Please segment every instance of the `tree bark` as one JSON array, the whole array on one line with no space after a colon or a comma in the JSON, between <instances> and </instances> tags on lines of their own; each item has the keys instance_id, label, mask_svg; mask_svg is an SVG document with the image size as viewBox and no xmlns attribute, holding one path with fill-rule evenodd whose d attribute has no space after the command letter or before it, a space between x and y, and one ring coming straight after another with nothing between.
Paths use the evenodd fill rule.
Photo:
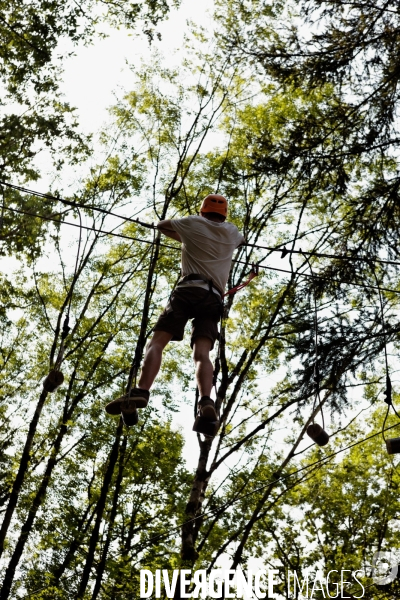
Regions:
<instances>
[{"instance_id":1,"label":"tree bark","mask_svg":"<svg viewBox=\"0 0 400 600\"><path fill-rule=\"evenodd\" d=\"M94 528L90 539L87 557L85 563L79 588L76 596L77 600L83 598L89 581L91 569L93 565L96 548L98 542L100 527L104 512L108 493L115 467L118 458L120 439L123 427L122 418L120 417L113 446L110 453L110 456L106 472L104 478L100 496L96 510L96 518Z\"/></svg>"},{"instance_id":2,"label":"tree bark","mask_svg":"<svg viewBox=\"0 0 400 600\"><path fill-rule=\"evenodd\" d=\"M198 556L194 546L195 540L196 522L199 518L201 506L201 500L205 483L208 477L207 464L212 442L210 439L206 438L204 442L200 442L200 453L198 465L192 487L189 499L185 509L185 513L187 518L182 528L182 535L181 556L183 561L188 561L193 564Z\"/></svg>"},{"instance_id":3,"label":"tree bark","mask_svg":"<svg viewBox=\"0 0 400 600\"><path fill-rule=\"evenodd\" d=\"M114 492L112 508L109 520L109 524L106 541L103 550L99 565L98 564L96 580L91 600L96 600L100 590L102 579L105 569L108 550L111 542L111 538L117 510L120 490L123 477L124 465L124 460L127 442L127 436L125 435L122 442L119 457L119 465Z\"/></svg>"},{"instance_id":4,"label":"tree bark","mask_svg":"<svg viewBox=\"0 0 400 600\"><path fill-rule=\"evenodd\" d=\"M63 422L57 437L54 443L50 459L47 464L46 470L38 490L29 510L27 519L23 525L14 551L6 571L0 594L0 600L6 600L9 596L16 569L23 552L27 540L31 532L34 521L37 513L44 500L54 467L57 463L57 456L61 446L62 441L67 431L67 425Z\"/></svg>"},{"instance_id":5,"label":"tree bark","mask_svg":"<svg viewBox=\"0 0 400 600\"><path fill-rule=\"evenodd\" d=\"M28 467L32 445L35 434L44 403L47 397L48 391L42 390L34 415L30 424L28 433L22 454L18 471L13 486L8 504L0 531L0 558L4 549L4 544L10 523L14 513L18 500L19 495Z\"/></svg>"}]
</instances>

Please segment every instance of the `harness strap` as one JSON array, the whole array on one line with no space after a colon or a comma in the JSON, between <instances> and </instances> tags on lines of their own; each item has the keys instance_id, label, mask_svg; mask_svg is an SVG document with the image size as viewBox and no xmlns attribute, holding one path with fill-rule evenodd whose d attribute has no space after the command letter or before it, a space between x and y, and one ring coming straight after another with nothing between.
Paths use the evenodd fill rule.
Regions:
<instances>
[{"instance_id":1,"label":"harness strap","mask_svg":"<svg viewBox=\"0 0 400 600\"><path fill-rule=\"evenodd\" d=\"M185 282L196 280L200 280L204 282L209 286L209 289L211 292L214 288L220 295L222 299L223 295L223 294L219 288L215 285L211 279L208 279L204 276L200 274L194 273L196 274L190 274L185 276L179 280L178 285L182 283L187 283Z\"/></svg>"},{"instance_id":2,"label":"harness strap","mask_svg":"<svg viewBox=\"0 0 400 600\"><path fill-rule=\"evenodd\" d=\"M231 295L242 289L248 285L259 273L259 266L253 262L251 271L249 277L246 281L238 285L227 291L224 295L224 297L228 295Z\"/></svg>"}]
</instances>

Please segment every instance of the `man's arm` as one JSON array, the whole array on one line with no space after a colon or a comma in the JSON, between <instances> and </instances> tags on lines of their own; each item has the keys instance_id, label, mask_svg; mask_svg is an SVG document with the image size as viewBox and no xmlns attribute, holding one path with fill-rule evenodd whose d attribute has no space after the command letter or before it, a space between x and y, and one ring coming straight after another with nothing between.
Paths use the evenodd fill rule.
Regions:
<instances>
[{"instance_id":1,"label":"man's arm","mask_svg":"<svg viewBox=\"0 0 400 600\"><path fill-rule=\"evenodd\" d=\"M239 248L246 245L247 243L247 242L243 235L240 237L242 237L242 241L235 247L238 248Z\"/></svg>"},{"instance_id":2,"label":"man's arm","mask_svg":"<svg viewBox=\"0 0 400 600\"><path fill-rule=\"evenodd\" d=\"M158 230L160 230L162 234L167 236L180 242L182 242L180 235L175 231L172 228L171 224L171 220L167 219L169 220L164 220L159 222L156 226Z\"/></svg>"}]
</instances>

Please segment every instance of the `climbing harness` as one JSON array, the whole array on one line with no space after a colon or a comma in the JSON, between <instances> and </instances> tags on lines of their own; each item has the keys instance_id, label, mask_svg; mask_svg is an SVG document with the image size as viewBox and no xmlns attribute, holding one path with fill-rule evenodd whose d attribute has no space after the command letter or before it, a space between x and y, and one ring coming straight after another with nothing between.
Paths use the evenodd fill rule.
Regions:
<instances>
[{"instance_id":1,"label":"climbing harness","mask_svg":"<svg viewBox=\"0 0 400 600\"><path fill-rule=\"evenodd\" d=\"M76 283L82 236L82 218L79 209L77 209L80 223L78 248L76 258L73 279L67 297L68 298L67 311L63 324L61 336L61 342L57 357L53 367L43 382L43 386L44 390L50 393L54 392L61 386L64 381L64 376L60 369L63 360L65 345L65 341L71 329L69 325L72 299L74 287Z\"/></svg>"},{"instance_id":2,"label":"climbing harness","mask_svg":"<svg viewBox=\"0 0 400 600\"><path fill-rule=\"evenodd\" d=\"M308 426L306 431L308 436L319 446L325 446L329 441L329 434L324 430L325 425L321 399L320 396L320 377L318 361L318 319L316 297L315 291L313 294L314 306L314 333L315 359L313 375L314 385L315 386L313 407L312 414L312 423ZM321 411L322 421L322 426L314 422L315 414ZM314 274L310 262L307 256L303 254L313 276Z\"/></svg>"},{"instance_id":3,"label":"climbing harness","mask_svg":"<svg viewBox=\"0 0 400 600\"><path fill-rule=\"evenodd\" d=\"M392 407L395 414L400 420L400 416L393 405L392 396L392 386L389 371L387 352L386 325L384 315L383 301L379 281L375 271L374 265L372 263L372 271L377 285L380 304L380 306L383 339L385 363L386 385L384 393L384 402L388 405L382 428L382 436L385 442L388 454L400 454L400 438L396 438L386 439L384 434L386 422L390 411L390 407Z\"/></svg>"},{"instance_id":4,"label":"climbing harness","mask_svg":"<svg viewBox=\"0 0 400 600\"><path fill-rule=\"evenodd\" d=\"M196 281L201 281L205 283L209 286L209 292L213 292L215 290L222 298L222 294L220 289L215 286L215 285L211 279L207 279L207 278L200 274L194 273L183 277L178 281L177 286L178 287L183 284L189 281L195 282Z\"/></svg>"}]
</instances>

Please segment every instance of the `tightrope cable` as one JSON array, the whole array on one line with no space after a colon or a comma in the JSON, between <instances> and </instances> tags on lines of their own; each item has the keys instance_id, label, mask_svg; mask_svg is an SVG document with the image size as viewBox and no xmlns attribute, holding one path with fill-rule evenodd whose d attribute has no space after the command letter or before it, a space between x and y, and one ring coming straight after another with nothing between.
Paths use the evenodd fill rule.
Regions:
<instances>
[{"instance_id":1,"label":"tightrope cable","mask_svg":"<svg viewBox=\"0 0 400 600\"><path fill-rule=\"evenodd\" d=\"M322 280L326 280L332 283L349 285L366 289L371 289L384 291L393 293L400 294L400 290L389 288L378 287L373 285L363 284L337 279L329 278L323 275L303 273L297 272L296 276L311 278L318 278ZM130 241L135 241L148 244L153 244L153 241L135 237L98 228L82 225L81 229L113 237ZM48 221L54 222L58 224L63 224L80 228L79 224L55 218L51 216L43 215L8 206L4 206L5 210L7 210ZM260 268L293 275L292 271L258 263L256 265ZM159 242L160 247L171 249L175 251L180 251L180 247ZM244 260L233 259L232 263L241 264L247 264ZM133 219L132 222L142 224ZM313 256L318 256L317 254L309 253ZM152 228L153 227L146 224L147 227Z\"/></svg>"},{"instance_id":2,"label":"tightrope cable","mask_svg":"<svg viewBox=\"0 0 400 600\"><path fill-rule=\"evenodd\" d=\"M108 215L133 223L138 224L146 228L154 229L154 224L150 224L142 221L121 215L94 205L88 205L67 200L61 197L32 190L0 180L0 184L24 193L29 194L48 200L60 202L72 207L95 211ZM245 245L249 247L268 250L274 252L280 252L284 256L288 254L301 254L321 258L326 258L344 260L369 262L372 260L377 263L398 266L400 266L400 262L376 258L355 256L341 255L313 252L308 252L294 249L288 250L283 243L276 247L265 246L248 242Z\"/></svg>"},{"instance_id":3,"label":"tightrope cable","mask_svg":"<svg viewBox=\"0 0 400 600\"><path fill-rule=\"evenodd\" d=\"M0 184L24 193L39 197L46 200L60 202L73 208L80 208L88 210L92 210L103 214L111 216L133 223L139 224L144 227L151 229L154 229L154 225L146 223L142 221L121 215L100 207L81 203L74 201L67 200L61 197L39 192L32 190L0 180Z\"/></svg>"}]
</instances>

